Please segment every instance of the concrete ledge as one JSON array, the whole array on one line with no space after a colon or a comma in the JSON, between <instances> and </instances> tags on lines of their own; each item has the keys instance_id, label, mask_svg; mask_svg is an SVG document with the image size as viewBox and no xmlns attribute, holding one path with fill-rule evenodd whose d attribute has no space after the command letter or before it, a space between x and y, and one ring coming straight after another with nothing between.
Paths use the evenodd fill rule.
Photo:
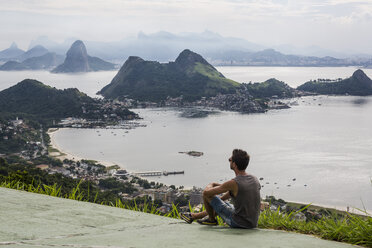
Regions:
<instances>
[{"instance_id":1,"label":"concrete ledge","mask_svg":"<svg viewBox=\"0 0 372 248\"><path fill-rule=\"evenodd\" d=\"M118 247L122 248L139 247L149 248L156 247L211 247L215 248L238 247L253 247L257 248L264 247L287 248L294 247L307 248L320 247L325 248L332 247L337 248L356 247L351 245L335 242L322 240L312 236L298 234L279 231L256 229L257 230L240 230L221 227L211 227L194 224L189 225L180 220L162 217L154 215L95 204L64 199L37 194L2 188L0 188L0 247L95 247Z\"/></svg>"}]
</instances>

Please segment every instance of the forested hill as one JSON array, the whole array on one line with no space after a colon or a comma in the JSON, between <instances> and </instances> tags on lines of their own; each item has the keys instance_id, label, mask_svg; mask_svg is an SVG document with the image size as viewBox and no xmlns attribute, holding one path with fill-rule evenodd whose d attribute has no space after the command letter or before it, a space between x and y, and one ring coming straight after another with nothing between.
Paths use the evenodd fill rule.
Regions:
<instances>
[{"instance_id":1,"label":"forested hill","mask_svg":"<svg viewBox=\"0 0 372 248\"><path fill-rule=\"evenodd\" d=\"M4 90L0 92L0 114L2 115L11 113L13 114L26 114L43 118L62 118L71 116L80 117L83 113L83 106L86 105L93 104L97 101L76 89L69 89L61 90L45 85L37 80L25 79L16 85Z\"/></svg>"},{"instance_id":2,"label":"forested hill","mask_svg":"<svg viewBox=\"0 0 372 248\"><path fill-rule=\"evenodd\" d=\"M218 94L234 93L239 86L237 82L227 79L203 58L198 54L186 49L178 57L174 62L166 63L162 63L151 61L146 61L138 57L129 57L109 85L105 86L99 93L105 97L113 99L125 96L138 100L158 102L167 98L168 96L173 97L183 96L186 101L191 101L204 97L214 96Z\"/></svg>"},{"instance_id":3,"label":"forested hill","mask_svg":"<svg viewBox=\"0 0 372 248\"><path fill-rule=\"evenodd\" d=\"M333 81L328 82L320 81L313 81L307 82L297 88L299 90L321 94L333 94L340 95L338 94L360 95L358 96L372 95L372 81L362 70L358 69L358 70L354 72L352 76L343 80Z\"/></svg>"}]
</instances>

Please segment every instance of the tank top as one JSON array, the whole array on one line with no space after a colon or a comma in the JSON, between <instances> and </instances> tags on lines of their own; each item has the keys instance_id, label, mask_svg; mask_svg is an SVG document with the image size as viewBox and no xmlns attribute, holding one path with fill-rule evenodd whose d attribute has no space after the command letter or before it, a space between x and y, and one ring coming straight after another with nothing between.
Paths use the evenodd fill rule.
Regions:
<instances>
[{"instance_id":1,"label":"tank top","mask_svg":"<svg viewBox=\"0 0 372 248\"><path fill-rule=\"evenodd\" d=\"M257 227L258 220L260 212L260 201L261 203L260 192L261 186L258 180L255 176L250 174L246 175L242 175L236 176L233 180L237 183L238 187L238 192L236 198L230 192L233 202L235 210L232 216L233 221L240 226L244 228L253 228Z\"/></svg>"}]
</instances>

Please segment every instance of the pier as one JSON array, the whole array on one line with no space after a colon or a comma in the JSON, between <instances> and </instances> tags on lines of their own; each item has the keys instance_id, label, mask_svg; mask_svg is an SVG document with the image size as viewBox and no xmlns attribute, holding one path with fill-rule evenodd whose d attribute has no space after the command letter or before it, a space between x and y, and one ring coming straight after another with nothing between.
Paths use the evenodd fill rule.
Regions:
<instances>
[{"instance_id":1,"label":"pier","mask_svg":"<svg viewBox=\"0 0 372 248\"><path fill-rule=\"evenodd\" d=\"M184 171L149 171L145 172L136 172L132 173L132 175L139 176L145 176L143 177L152 176L164 176L180 174L184 174Z\"/></svg>"}]
</instances>

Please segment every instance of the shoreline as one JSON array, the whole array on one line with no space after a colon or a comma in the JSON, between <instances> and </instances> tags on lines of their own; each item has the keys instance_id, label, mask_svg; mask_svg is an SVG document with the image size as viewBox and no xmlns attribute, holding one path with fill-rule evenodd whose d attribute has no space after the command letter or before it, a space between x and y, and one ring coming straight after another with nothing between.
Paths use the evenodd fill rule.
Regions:
<instances>
[{"instance_id":1,"label":"shoreline","mask_svg":"<svg viewBox=\"0 0 372 248\"><path fill-rule=\"evenodd\" d=\"M100 164L104 165L106 167L117 165L121 168L123 169L123 168L120 164L106 161L94 160L95 159L83 158L81 157L66 151L62 149L61 148L56 142L54 137L56 133L61 129L59 128L49 128L47 132L50 138L50 142L49 146L53 149L58 150L59 155L51 153L49 156L60 159L62 161L65 159L72 160L76 162L82 160L93 160Z\"/></svg>"},{"instance_id":2,"label":"shoreline","mask_svg":"<svg viewBox=\"0 0 372 248\"><path fill-rule=\"evenodd\" d=\"M93 160L100 164L104 165L106 167L117 165L122 169L125 169L120 164L106 161L94 160L96 159L83 158L74 154L70 152L67 152L59 147L54 138L55 134L61 129L59 128L49 128L47 132L50 138L50 147L59 151L60 155L55 155L49 154L51 157L60 159L62 161L66 159L72 160L76 162L82 160ZM315 202L309 202L307 203L293 200L293 199L290 200L282 199L289 203L301 205L306 205L311 204L311 207L316 207L329 209L333 209L338 211L347 212L347 206L332 206L327 204L323 204ZM365 214L372 215L372 210L364 210L367 212L360 211L359 209L349 205L350 209L349 210L350 213L362 215L367 215ZM136 176L149 181L153 181L158 182L154 177L154 180L151 180L151 177L144 177ZM262 200L265 198L261 195ZM280 197L273 195L277 198L281 198ZM193 187L185 187L190 189ZM132 171L127 171L130 173Z\"/></svg>"}]
</instances>

